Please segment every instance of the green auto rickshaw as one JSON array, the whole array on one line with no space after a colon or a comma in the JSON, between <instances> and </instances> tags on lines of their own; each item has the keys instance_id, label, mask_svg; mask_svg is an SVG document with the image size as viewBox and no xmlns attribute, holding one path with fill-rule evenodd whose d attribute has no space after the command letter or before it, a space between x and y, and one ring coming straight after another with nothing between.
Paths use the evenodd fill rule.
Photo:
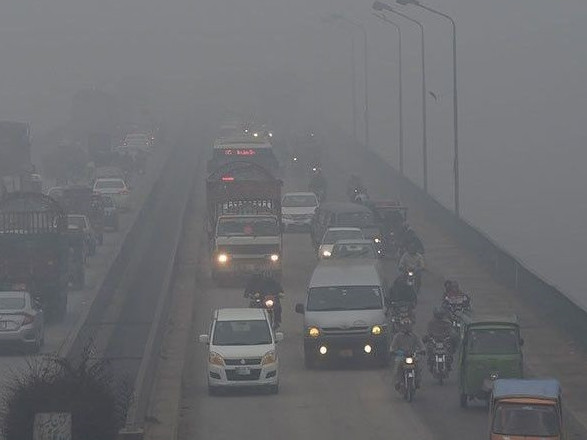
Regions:
<instances>
[{"instance_id":1,"label":"green auto rickshaw","mask_svg":"<svg viewBox=\"0 0 587 440\"><path fill-rule=\"evenodd\" d=\"M520 336L520 330L517 316L466 316L463 321L463 338L459 355L459 386L461 407L467 407L469 401L476 398L486 400L490 397L493 381L498 378L523 378L523 359L522 350L523 340Z\"/></svg>"}]
</instances>

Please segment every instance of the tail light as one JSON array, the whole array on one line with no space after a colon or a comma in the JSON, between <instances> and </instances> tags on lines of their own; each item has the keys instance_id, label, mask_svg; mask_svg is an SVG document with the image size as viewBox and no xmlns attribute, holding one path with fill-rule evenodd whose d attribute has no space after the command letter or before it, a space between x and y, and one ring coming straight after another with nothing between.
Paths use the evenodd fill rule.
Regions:
<instances>
[{"instance_id":1,"label":"tail light","mask_svg":"<svg viewBox=\"0 0 587 440\"><path fill-rule=\"evenodd\" d=\"M21 325L26 325L30 324L34 322L34 316L29 314L23 314L24 319Z\"/></svg>"}]
</instances>

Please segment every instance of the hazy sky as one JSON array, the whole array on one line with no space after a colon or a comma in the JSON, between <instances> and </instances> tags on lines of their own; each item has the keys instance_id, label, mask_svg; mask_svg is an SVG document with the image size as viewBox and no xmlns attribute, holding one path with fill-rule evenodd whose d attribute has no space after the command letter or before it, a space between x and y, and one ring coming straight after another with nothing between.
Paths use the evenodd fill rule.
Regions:
<instances>
[{"instance_id":1,"label":"hazy sky","mask_svg":"<svg viewBox=\"0 0 587 440\"><path fill-rule=\"evenodd\" d=\"M94 86L114 91L123 77L145 77L166 99L166 109L194 98L222 101L224 105L251 98L265 83L280 91L294 90L303 106L350 127L350 33L341 26L323 23L321 18L335 11L366 24L370 38L372 142L392 159L397 159L397 38L393 30L371 16L370 0L4 0L0 6L0 119L32 120L34 129L60 123L67 118L72 95L81 88ZM452 15L458 23L458 38L463 212L555 280L578 290L581 282L572 283L586 262L576 249L587 245L585 180L582 170L585 159L587 87L583 85L587 70L587 3L583 0L557 2L550 0L431 0L427 3ZM450 29L448 23L410 6L402 9L424 21L427 35L428 88L438 96L438 101L429 100L430 182L434 195L451 204L452 118L451 96ZM408 24L403 24L405 47L405 122L406 172L417 180L421 179L421 155L418 32ZM358 65L359 96L362 100L362 71ZM360 35L356 33L358 62L361 54ZM562 237L552 231L558 229L565 231Z\"/></svg>"}]
</instances>

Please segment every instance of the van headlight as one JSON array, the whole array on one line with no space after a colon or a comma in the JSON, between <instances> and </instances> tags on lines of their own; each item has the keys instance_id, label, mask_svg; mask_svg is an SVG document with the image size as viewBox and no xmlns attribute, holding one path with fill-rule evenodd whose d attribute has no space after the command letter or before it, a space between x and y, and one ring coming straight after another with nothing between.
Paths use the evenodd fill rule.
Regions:
<instances>
[{"instance_id":1,"label":"van headlight","mask_svg":"<svg viewBox=\"0 0 587 440\"><path fill-rule=\"evenodd\" d=\"M263 359L262 357L261 365L267 365L275 363L277 359L276 352L273 350L264 354Z\"/></svg>"},{"instance_id":2,"label":"van headlight","mask_svg":"<svg viewBox=\"0 0 587 440\"><path fill-rule=\"evenodd\" d=\"M375 243L381 243L381 239L379 237L375 237L374 240Z\"/></svg>"},{"instance_id":3,"label":"van headlight","mask_svg":"<svg viewBox=\"0 0 587 440\"><path fill-rule=\"evenodd\" d=\"M308 330L308 335L313 338L316 338L320 336L320 331L318 327L310 327Z\"/></svg>"},{"instance_id":4,"label":"van headlight","mask_svg":"<svg viewBox=\"0 0 587 440\"><path fill-rule=\"evenodd\" d=\"M372 327L371 332L374 335L380 335L383 331L383 327L379 325L376 325Z\"/></svg>"},{"instance_id":5,"label":"van headlight","mask_svg":"<svg viewBox=\"0 0 587 440\"><path fill-rule=\"evenodd\" d=\"M210 352L209 355L209 363L214 365L221 366L225 366L225 364L224 360L221 355L215 352Z\"/></svg>"},{"instance_id":6,"label":"van headlight","mask_svg":"<svg viewBox=\"0 0 587 440\"><path fill-rule=\"evenodd\" d=\"M412 357L408 357L405 359L405 363L410 365L414 363L414 359Z\"/></svg>"},{"instance_id":7,"label":"van headlight","mask_svg":"<svg viewBox=\"0 0 587 440\"><path fill-rule=\"evenodd\" d=\"M217 262L221 264L225 264L227 263L229 258L227 253L222 253L217 256Z\"/></svg>"},{"instance_id":8,"label":"van headlight","mask_svg":"<svg viewBox=\"0 0 587 440\"><path fill-rule=\"evenodd\" d=\"M331 252L327 250L325 250L322 252L322 256L326 258L330 257L331 256Z\"/></svg>"},{"instance_id":9,"label":"van headlight","mask_svg":"<svg viewBox=\"0 0 587 440\"><path fill-rule=\"evenodd\" d=\"M277 254L273 254L270 256L270 260L273 262L277 262L279 259L279 255Z\"/></svg>"}]
</instances>

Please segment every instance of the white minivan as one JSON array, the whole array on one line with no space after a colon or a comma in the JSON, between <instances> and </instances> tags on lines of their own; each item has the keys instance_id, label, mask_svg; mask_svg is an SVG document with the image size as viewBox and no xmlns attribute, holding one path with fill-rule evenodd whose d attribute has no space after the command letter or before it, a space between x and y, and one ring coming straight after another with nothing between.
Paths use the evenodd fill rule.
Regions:
<instances>
[{"instance_id":1,"label":"white minivan","mask_svg":"<svg viewBox=\"0 0 587 440\"><path fill-rule=\"evenodd\" d=\"M269 317L266 310L253 308L224 308L214 311L209 334L199 336L199 341L208 345L208 365L207 369L209 394L214 395L220 389L239 387L256 387L265 388L277 395L279 387L277 342L283 340L283 334L279 332L274 333L271 327Z\"/></svg>"}]
</instances>

